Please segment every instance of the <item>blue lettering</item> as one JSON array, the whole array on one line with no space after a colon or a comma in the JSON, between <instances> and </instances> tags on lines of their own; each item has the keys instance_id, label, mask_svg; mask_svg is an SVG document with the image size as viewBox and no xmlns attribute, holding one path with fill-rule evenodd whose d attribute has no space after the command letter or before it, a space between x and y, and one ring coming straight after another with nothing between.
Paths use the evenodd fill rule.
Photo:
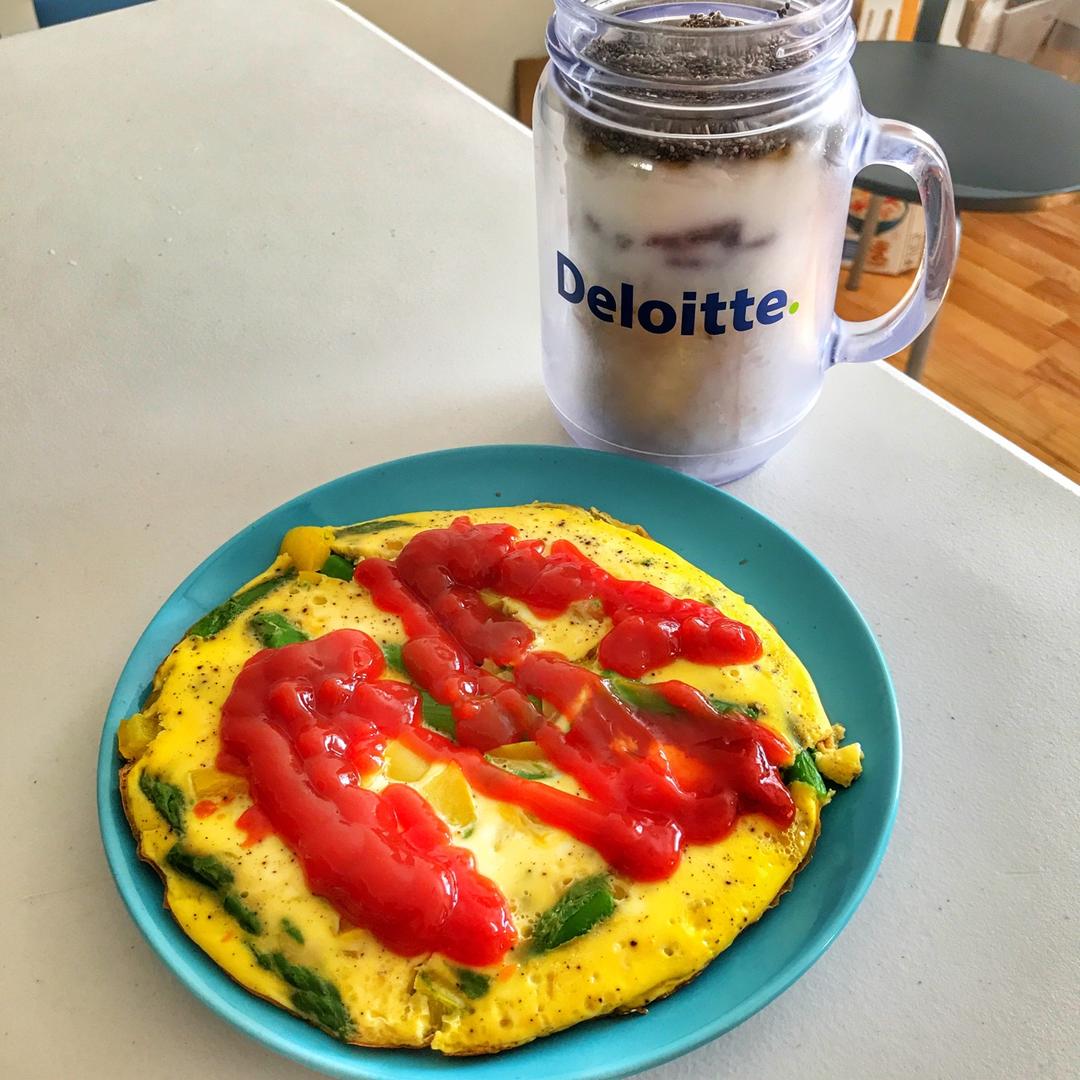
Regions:
<instances>
[{"instance_id":1,"label":"blue lettering","mask_svg":"<svg viewBox=\"0 0 1080 1080\"><path fill-rule=\"evenodd\" d=\"M602 286L594 285L588 289L587 300L588 308L596 318L604 322L610 323L614 321L614 313L616 309L616 303L614 295L607 289Z\"/></svg>"},{"instance_id":2,"label":"blue lettering","mask_svg":"<svg viewBox=\"0 0 1080 1080\"><path fill-rule=\"evenodd\" d=\"M759 302L756 311L757 322L768 325L779 321L783 316L784 310L788 304L788 300L786 292L782 290L775 290L765 295Z\"/></svg>"},{"instance_id":3,"label":"blue lettering","mask_svg":"<svg viewBox=\"0 0 1080 1080\"><path fill-rule=\"evenodd\" d=\"M680 330L681 336L690 336L694 335L697 310L696 305L696 291L685 291L683 295L683 300Z\"/></svg>"},{"instance_id":4,"label":"blue lettering","mask_svg":"<svg viewBox=\"0 0 1080 1080\"><path fill-rule=\"evenodd\" d=\"M632 328L634 315L634 292L633 285L623 281L620 288L620 306L621 312L620 321L620 325L626 328Z\"/></svg>"},{"instance_id":5,"label":"blue lettering","mask_svg":"<svg viewBox=\"0 0 1080 1080\"><path fill-rule=\"evenodd\" d=\"M573 261L562 253L558 251L557 261L558 292L564 299L573 304L580 303L584 296L584 279ZM567 270L571 273L574 284L572 291L567 291L564 286Z\"/></svg>"},{"instance_id":6,"label":"blue lettering","mask_svg":"<svg viewBox=\"0 0 1080 1080\"><path fill-rule=\"evenodd\" d=\"M570 304L578 305L585 301L589 313L599 321L629 329L639 328L650 334L661 335L676 331L682 336L692 337L700 331L711 337L722 335L730 328L740 333L753 329L756 323L768 326L777 323L788 313L798 309L798 302L789 302L789 294L783 289L770 290L757 301L747 288L739 288L730 299L721 299L721 293L716 291L701 293L695 290L682 291L681 304L657 298L649 298L636 305L634 283L619 282L618 293L601 284L588 284L582 272L568 256L556 251L557 293Z\"/></svg>"},{"instance_id":7,"label":"blue lettering","mask_svg":"<svg viewBox=\"0 0 1080 1080\"><path fill-rule=\"evenodd\" d=\"M704 328L707 335L714 336L725 333L726 327L720 320L720 312L726 309L727 305L725 301L720 301L718 292L711 292L706 294L706 298L701 307L704 317Z\"/></svg>"},{"instance_id":8,"label":"blue lettering","mask_svg":"<svg viewBox=\"0 0 1080 1080\"><path fill-rule=\"evenodd\" d=\"M736 331L744 331L752 329L754 322L746 317L746 311L755 304L754 297L744 288L736 291L731 303L731 309L733 313L732 325Z\"/></svg>"},{"instance_id":9,"label":"blue lettering","mask_svg":"<svg viewBox=\"0 0 1080 1080\"><path fill-rule=\"evenodd\" d=\"M677 320L676 312L673 306L661 300L651 300L643 303L638 310L638 320L643 329L654 334L661 334L670 332L676 324ZM660 313L660 322L655 324L651 318L654 312Z\"/></svg>"}]
</instances>

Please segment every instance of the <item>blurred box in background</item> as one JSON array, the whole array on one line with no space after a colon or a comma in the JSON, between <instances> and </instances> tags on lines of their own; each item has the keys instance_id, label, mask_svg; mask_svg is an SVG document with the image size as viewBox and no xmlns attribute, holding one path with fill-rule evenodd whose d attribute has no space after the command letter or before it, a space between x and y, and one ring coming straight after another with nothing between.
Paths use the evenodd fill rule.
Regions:
<instances>
[{"instance_id":1,"label":"blurred box in background","mask_svg":"<svg viewBox=\"0 0 1080 1080\"><path fill-rule=\"evenodd\" d=\"M867 254L864 266L865 271L893 275L904 273L916 267L921 260L924 243L924 220L921 206L886 196L882 202L876 234ZM848 221L844 239L842 265L849 266L854 257L862 231L862 226L870 200L870 194L855 187L849 204Z\"/></svg>"},{"instance_id":2,"label":"blurred box in background","mask_svg":"<svg viewBox=\"0 0 1080 1080\"><path fill-rule=\"evenodd\" d=\"M516 59L514 67L514 82L515 114L518 120L527 126L532 127L532 108L536 87L547 61L547 56L541 57Z\"/></svg>"},{"instance_id":3,"label":"blurred box in background","mask_svg":"<svg viewBox=\"0 0 1080 1080\"><path fill-rule=\"evenodd\" d=\"M964 47L995 53L1008 58L1030 63L1074 81L1080 80L1080 0L966 0L957 38Z\"/></svg>"},{"instance_id":4,"label":"blurred box in background","mask_svg":"<svg viewBox=\"0 0 1080 1080\"><path fill-rule=\"evenodd\" d=\"M853 0L852 17L856 25L858 39L871 41L900 40L905 41L913 38L921 0Z\"/></svg>"}]
</instances>

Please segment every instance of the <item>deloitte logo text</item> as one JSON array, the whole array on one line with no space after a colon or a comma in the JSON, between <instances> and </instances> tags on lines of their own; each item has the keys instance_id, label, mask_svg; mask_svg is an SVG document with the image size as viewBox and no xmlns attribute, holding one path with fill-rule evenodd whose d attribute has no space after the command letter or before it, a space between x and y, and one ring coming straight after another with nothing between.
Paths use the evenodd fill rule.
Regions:
<instances>
[{"instance_id":1,"label":"deloitte logo text","mask_svg":"<svg viewBox=\"0 0 1080 1080\"><path fill-rule=\"evenodd\" d=\"M570 258L561 252L557 252L557 286L559 295L575 306L584 301L589 312L599 321L632 328L636 325L653 334L667 334L675 331L684 336L694 336L700 329L709 336L722 335L730 328L738 332L751 330L758 324L769 325L777 323L787 314L795 314L799 307L798 301L790 301L785 290L774 290L757 299L745 288L737 290L730 299L721 299L719 292L706 292L700 301L696 291L683 292L680 306L658 299L648 299L637 303L633 283L620 282L618 296L610 289L600 284L588 285L579 269Z\"/></svg>"}]
</instances>

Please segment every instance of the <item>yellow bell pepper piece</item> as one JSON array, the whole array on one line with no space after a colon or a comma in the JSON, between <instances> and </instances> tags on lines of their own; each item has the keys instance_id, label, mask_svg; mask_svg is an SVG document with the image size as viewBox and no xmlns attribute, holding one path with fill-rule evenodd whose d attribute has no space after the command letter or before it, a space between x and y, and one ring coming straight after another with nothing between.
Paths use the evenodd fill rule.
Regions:
<instances>
[{"instance_id":1,"label":"yellow bell pepper piece","mask_svg":"<svg viewBox=\"0 0 1080 1080\"><path fill-rule=\"evenodd\" d=\"M158 733L159 726L155 716L138 712L121 721L118 730L118 746L120 754L127 760L133 760L141 756Z\"/></svg>"},{"instance_id":2,"label":"yellow bell pepper piece","mask_svg":"<svg viewBox=\"0 0 1080 1080\"><path fill-rule=\"evenodd\" d=\"M401 782L414 782L424 776L430 767L429 762L397 741L391 741L387 746L384 757L386 768L386 773L389 779Z\"/></svg>"},{"instance_id":3,"label":"yellow bell pepper piece","mask_svg":"<svg viewBox=\"0 0 1080 1080\"><path fill-rule=\"evenodd\" d=\"M243 777L223 772L213 768L194 769L190 774L190 778L192 790L197 799L243 794L249 789Z\"/></svg>"},{"instance_id":4,"label":"yellow bell pepper piece","mask_svg":"<svg viewBox=\"0 0 1080 1080\"><path fill-rule=\"evenodd\" d=\"M468 825L476 821L476 810L471 790L460 768L455 764L451 763L417 788L437 812L451 825L461 827Z\"/></svg>"},{"instance_id":5,"label":"yellow bell pepper piece","mask_svg":"<svg viewBox=\"0 0 1080 1080\"><path fill-rule=\"evenodd\" d=\"M538 744L532 741L525 741L517 743L505 744L489 751L489 756L506 760L525 760L534 761L547 759Z\"/></svg>"},{"instance_id":6,"label":"yellow bell pepper piece","mask_svg":"<svg viewBox=\"0 0 1080 1080\"><path fill-rule=\"evenodd\" d=\"M289 556L295 568L299 571L319 571L325 563L331 552L332 529L323 527L301 526L289 530L283 538L280 549L281 553Z\"/></svg>"}]
</instances>

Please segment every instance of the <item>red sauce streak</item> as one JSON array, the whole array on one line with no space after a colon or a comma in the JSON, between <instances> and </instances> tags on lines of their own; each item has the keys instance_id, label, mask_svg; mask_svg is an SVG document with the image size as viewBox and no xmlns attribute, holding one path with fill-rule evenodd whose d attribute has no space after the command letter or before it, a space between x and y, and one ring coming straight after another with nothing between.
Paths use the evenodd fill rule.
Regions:
<instances>
[{"instance_id":1,"label":"red sauce streak","mask_svg":"<svg viewBox=\"0 0 1080 1080\"><path fill-rule=\"evenodd\" d=\"M742 814L759 813L786 827L794 818L794 804L776 769L793 758L784 738L737 713L718 713L700 692L681 681L651 684L669 706L656 712L628 707L598 675L553 653L528 651L535 637L526 625L487 604L482 589L517 598L542 616L552 616L579 602L598 602L614 624L598 647L601 665L633 678L682 656L695 662L723 665L753 662L761 655L761 642L751 629L698 602L676 598L647 583L616 579L567 542L521 541L509 525L475 525L461 517L449 527L414 535L395 561L364 559L355 574L380 609L400 615L408 638L401 654L411 679L454 713L457 742L423 726L419 693L407 683L382 678L383 656L368 636L352 629L257 654L245 665L223 709L220 768L246 776L259 811L301 860L312 890L330 901L347 922L369 929L390 949L407 956L436 950L459 962L479 966L499 962L517 940L506 902L419 794L396 783L377 794L360 786L362 777L377 769L388 740L396 738L429 760L456 761L476 791L517 806L596 849L616 871L638 880L664 880L675 871L685 844L717 842L730 832ZM579 781L585 798L516 776L485 760L484 750L522 739L535 739L553 764ZM543 716L538 698L571 722L567 732Z\"/></svg>"},{"instance_id":2,"label":"red sauce streak","mask_svg":"<svg viewBox=\"0 0 1080 1080\"><path fill-rule=\"evenodd\" d=\"M655 684L681 711L672 715L635 712L609 691L598 676L552 653L533 653L516 670L519 685L553 704L573 725L565 735L554 723L542 722L533 735L553 765L575 777L590 797L584 798L516 776L487 761L479 750L458 745L425 727L406 730L398 736L411 749L430 759L456 761L475 790L492 798L512 803L596 849L616 871L637 880L664 880L676 870L685 843L714 843L730 833L740 815L758 811L786 827L794 817L794 804L775 767L792 761L792 751L784 739L770 730L734 713L718 714L698 691L682 683Z\"/></svg>"},{"instance_id":3,"label":"red sauce streak","mask_svg":"<svg viewBox=\"0 0 1080 1080\"><path fill-rule=\"evenodd\" d=\"M517 940L506 902L493 884L477 872L472 854L451 844L449 829L415 790L395 783L376 793L360 786L361 777L376 769L388 740L421 721L417 690L399 681L377 680L385 661L372 639L360 631L340 630L311 641L260 651L245 664L222 710L220 767L240 772L247 779L254 802L302 863L310 887L356 926L365 927L391 950L408 957L435 950L464 965L483 966L498 962Z\"/></svg>"},{"instance_id":4,"label":"red sauce streak","mask_svg":"<svg viewBox=\"0 0 1080 1080\"><path fill-rule=\"evenodd\" d=\"M262 811L258 806L252 805L237 818L236 825L247 835L241 846L250 848L275 831L273 823Z\"/></svg>"}]
</instances>

